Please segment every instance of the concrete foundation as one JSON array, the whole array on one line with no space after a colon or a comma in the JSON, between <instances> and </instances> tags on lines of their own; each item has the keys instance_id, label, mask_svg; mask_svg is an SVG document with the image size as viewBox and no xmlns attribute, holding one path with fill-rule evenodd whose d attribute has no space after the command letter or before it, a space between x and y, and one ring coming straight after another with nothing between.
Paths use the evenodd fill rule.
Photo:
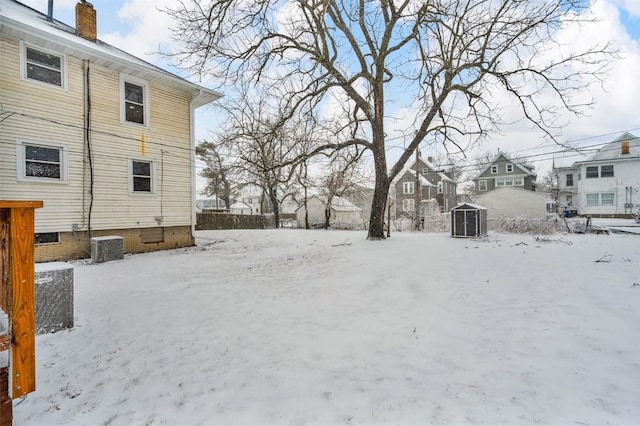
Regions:
<instances>
[{"instance_id":1,"label":"concrete foundation","mask_svg":"<svg viewBox=\"0 0 640 426\"><path fill-rule=\"evenodd\" d=\"M42 334L51 333L65 329L73 328L74 324L73 287L73 266L67 263L61 262L53 262L51 263L36 263L35 268L35 288L36 310L36 334Z\"/></svg>"},{"instance_id":2,"label":"concrete foundation","mask_svg":"<svg viewBox=\"0 0 640 426\"><path fill-rule=\"evenodd\" d=\"M124 241L123 237L117 236L106 236L102 237L97 237L91 238L91 258L96 264L113 260L123 259L124 255Z\"/></svg>"}]
</instances>

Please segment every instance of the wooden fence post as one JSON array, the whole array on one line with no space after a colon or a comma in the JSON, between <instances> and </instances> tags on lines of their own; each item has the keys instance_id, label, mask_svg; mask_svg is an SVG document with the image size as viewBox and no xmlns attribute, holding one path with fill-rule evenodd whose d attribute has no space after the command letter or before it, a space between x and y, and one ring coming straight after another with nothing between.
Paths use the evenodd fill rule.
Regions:
<instances>
[{"instance_id":1,"label":"wooden fence post","mask_svg":"<svg viewBox=\"0 0 640 426\"><path fill-rule=\"evenodd\" d=\"M35 209L43 207L42 201L12 201L0 200L0 275L1 279L0 294L0 307L6 316L6 329L0 335L0 351L10 349L9 366L0 366L0 425L12 425L12 400L35 390L35 288L34 241Z\"/></svg>"}]
</instances>

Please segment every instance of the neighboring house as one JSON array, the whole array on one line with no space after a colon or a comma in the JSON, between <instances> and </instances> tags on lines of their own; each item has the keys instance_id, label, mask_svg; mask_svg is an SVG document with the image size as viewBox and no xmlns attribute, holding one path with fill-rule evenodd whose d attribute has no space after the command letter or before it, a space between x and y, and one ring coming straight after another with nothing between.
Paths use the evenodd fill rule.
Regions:
<instances>
[{"instance_id":1,"label":"neighboring house","mask_svg":"<svg viewBox=\"0 0 640 426\"><path fill-rule=\"evenodd\" d=\"M263 189L256 185L251 184L240 185L239 190L238 201L240 201L251 207L252 214L261 214L263 213L261 205L263 198Z\"/></svg>"},{"instance_id":2,"label":"neighboring house","mask_svg":"<svg viewBox=\"0 0 640 426\"><path fill-rule=\"evenodd\" d=\"M570 167L554 167L554 174L556 182L557 204L557 208L562 211L569 209L575 208L574 203L578 202L578 198L577 194L578 188L577 169Z\"/></svg>"},{"instance_id":3,"label":"neighboring house","mask_svg":"<svg viewBox=\"0 0 640 426\"><path fill-rule=\"evenodd\" d=\"M431 156L425 160L419 157L412 164L401 171L392 183L395 193L395 205L396 217L406 216L413 217L415 212L416 190L416 182L419 181L420 199L421 203L428 204L428 200L436 200L441 212L447 212L456 206L456 199L457 185L453 179L452 172L446 172L438 169L433 163ZM416 168L419 174L417 180L416 175Z\"/></svg>"},{"instance_id":4,"label":"neighboring house","mask_svg":"<svg viewBox=\"0 0 640 426\"><path fill-rule=\"evenodd\" d=\"M590 157L584 160L574 162L571 167L555 168L558 184L559 202L561 206L569 200L580 215L630 217L640 206L640 139L632 134L625 132L614 140L608 143Z\"/></svg>"},{"instance_id":5,"label":"neighboring house","mask_svg":"<svg viewBox=\"0 0 640 426\"><path fill-rule=\"evenodd\" d=\"M541 219L546 218L546 198L545 194L526 190L516 187L505 187L481 193L476 199L475 203L487 209L487 219L491 221L504 217L509 218L523 217Z\"/></svg>"},{"instance_id":6,"label":"neighboring house","mask_svg":"<svg viewBox=\"0 0 640 426\"><path fill-rule=\"evenodd\" d=\"M35 256L37 261L64 260L90 256L90 237L113 235L123 236L125 252L139 252L193 245L195 220L194 113L196 109L220 98L221 94L196 85L96 39L96 10L88 3L77 3L76 8L76 29L13 0L0 0L0 106L0 199L19 200L44 200L44 207L36 212L36 243Z\"/></svg>"},{"instance_id":7,"label":"neighboring house","mask_svg":"<svg viewBox=\"0 0 640 426\"><path fill-rule=\"evenodd\" d=\"M234 202L230 207L230 214L245 215L252 215L252 208L246 204L242 202Z\"/></svg>"},{"instance_id":8,"label":"neighboring house","mask_svg":"<svg viewBox=\"0 0 640 426\"><path fill-rule=\"evenodd\" d=\"M227 211L225 201L214 196L214 198L208 199L196 199L196 210L198 213L205 212L218 212Z\"/></svg>"},{"instance_id":9,"label":"neighboring house","mask_svg":"<svg viewBox=\"0 0 640 426\"><path fill-rule=\"evenodd\" d=\"M362 216L362 209L356 206L349 201L339 196L333 196L330 208L330 226L342 229L362 229L364 226L364 220ZM310 226L315 227L320 227L325 225L325 207L327 203L327 197L314 195L307 199L308 217ZM297 221L297 225L300 229L305 227L305 214L306 210L304 204L301 204L296 211Z\"/></svg>"},{"instance_id":10,"label":"neighboring house","mask_svg":"<svg viewBox=\"0 0 640 426\"><path fill-rule=\"evenodd\" d=\"M513 161L504 153L500 152L473 180L476 192L479 194L503 187L517 187L531 191L536 191L536 176L533 166Z\"/></svg>"}]
</instances>

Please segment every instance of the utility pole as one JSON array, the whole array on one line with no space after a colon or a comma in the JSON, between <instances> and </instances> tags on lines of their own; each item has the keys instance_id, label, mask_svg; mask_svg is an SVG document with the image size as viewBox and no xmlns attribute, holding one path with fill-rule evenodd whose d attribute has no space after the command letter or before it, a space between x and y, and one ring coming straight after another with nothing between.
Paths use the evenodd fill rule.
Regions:
<instances>
[{"instance_id":1,"label":"utility pole","mask_svg":"<svg viewBox=\"0 0 640 426\"><path fill-rule=\"evenodd\" d=\"M420 148L416 147L416 151L415 170L416 174L415 193L415 207L414 205L415 229L416 231L420 229L420 214L421 192L421 185L420 178L419 163L418 165L420 154L419 149Z\"/></svg>"}]
</instances>

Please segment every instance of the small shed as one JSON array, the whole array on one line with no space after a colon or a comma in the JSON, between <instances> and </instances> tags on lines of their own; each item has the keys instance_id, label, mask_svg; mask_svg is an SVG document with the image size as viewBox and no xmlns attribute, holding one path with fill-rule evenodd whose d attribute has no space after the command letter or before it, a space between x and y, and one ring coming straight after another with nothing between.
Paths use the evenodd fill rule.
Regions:
<instances>
[{"instance_id":1,"label":"small shed","mask_svg":"<svg viewBox=\"0 0 640 426\"><path fill-rule=\"evenodd\" d=\"M487 209L481 206L469 203L462 203L453 208L451 212L451 227L452 237L482 237L487 236Z\"/></svg>"}]
</instances>

